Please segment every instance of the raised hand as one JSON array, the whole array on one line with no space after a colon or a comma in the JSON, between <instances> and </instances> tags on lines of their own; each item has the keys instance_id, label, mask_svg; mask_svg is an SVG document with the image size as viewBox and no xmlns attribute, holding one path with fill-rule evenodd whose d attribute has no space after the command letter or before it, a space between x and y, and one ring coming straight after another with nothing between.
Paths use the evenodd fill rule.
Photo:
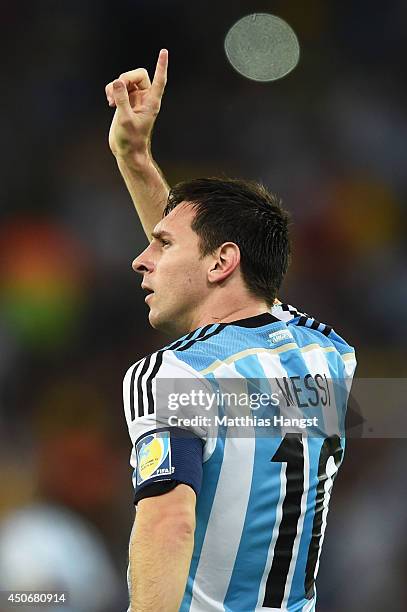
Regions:
<instances>
[{"instance_id":1,"label":"raised hand","mask_svg":"<svg viewBox=\"0 0 407 612\"><path fill-rule=\"evenodd\" d=\"M108 84L105 89L107 99L110 106L116 108L109 133L109 145L114 156L124 160L132 158L135 160L138 156L144 156L149 153L152 130L157 116L160 110L161 102L167 79L168 57L168 50L161 49L158 59L152 83L145 68L140 68L123 73L119 77Z\"/></svg>"}]
</instances>

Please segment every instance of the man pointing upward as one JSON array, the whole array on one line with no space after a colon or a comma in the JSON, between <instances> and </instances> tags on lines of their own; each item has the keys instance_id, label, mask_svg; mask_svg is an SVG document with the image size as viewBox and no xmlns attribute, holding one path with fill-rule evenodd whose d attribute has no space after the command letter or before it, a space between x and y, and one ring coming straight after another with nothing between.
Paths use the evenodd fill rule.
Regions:
<instances>
[{"instance_id":1,"label":"man pointing upward","mask_svg":"<svg viewBox=\"0 0 407 612\"><path fill-rule=\"evenodd\" d=\"M293 612L316 610L315 584L332 486L344 453L344 423L349 382L328 395L332 400L315 408L320 419L310 432L271 426L265 431L255 425L242 426L238 433L228 426L170 426L157 390L176 390L182 382L192 397L183 414L192 417L197 413L192 398L222 389L226 381L249 393L263 391L271 395L279 378L290 382L297 395L304 398L311 381L351 379L356 366L354 349L330 327L276 299L289 262L288 216L278 199L259 184L235 179L204 178L178 184L170 190L151 155L151 135L166 83L168 55L164 49L160 54L152 84L145 69L130 70L105 87L109 104L116 108L108 140L150 243L133 262L133 268L141 277L151 325L180 339L133 364L125 375L123 388L125 413L133 448L131 458L137 511L130 543L129 583L131 612L194 612L278 610ZM263 412L268 415L306 417L301 403L288 409L282 399L278 406L265 406ZM254 416L254 409L245 407L243 415ZM216 401L216 412L225 408Z\"/></svg>"}]
</instances>

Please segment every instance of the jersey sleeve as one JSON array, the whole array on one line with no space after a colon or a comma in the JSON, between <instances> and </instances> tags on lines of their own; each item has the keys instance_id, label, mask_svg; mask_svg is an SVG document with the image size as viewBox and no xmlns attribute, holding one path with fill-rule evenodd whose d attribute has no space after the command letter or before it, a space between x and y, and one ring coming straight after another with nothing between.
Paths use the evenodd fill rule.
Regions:
<instances>
[{"instance_id":1,"label":"jersey sleeve","mask_svg":"<svg viewBox=\"0 0 407 612\"><path fill-rule=\"evenodd\" d=\"M133 468L133 485L135 494L134 501L136 505L141 498L160 495L169 491L181 483L188 485L199 495L202 479L203 452L209 433L200 414L204 409L194 404L194 398L211 390L207 380L189 365L177 358L174 352L167 350L155 353L132 365L126 373L123 384L124 411L132 444L130 463Z\"/></svg>"}]
</instances>

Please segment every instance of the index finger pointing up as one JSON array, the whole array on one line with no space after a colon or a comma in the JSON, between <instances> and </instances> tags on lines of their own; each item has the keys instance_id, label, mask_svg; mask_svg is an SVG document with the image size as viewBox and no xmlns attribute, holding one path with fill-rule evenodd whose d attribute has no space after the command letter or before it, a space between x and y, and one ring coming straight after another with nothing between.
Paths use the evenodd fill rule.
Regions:
<instances>
[{"instance_id":1,"label":"index finger pointing up","mask_svg":"<svg viewBox=\"0 0 407 612\"><path fill-rule=\"evenodd\" d=\"M155 71L154 77L152 83L151 90L160 100L164 92L165 87L167 80L168 56L168 52L166 49L162 49L159 54Z\"/></svg>"}]
</instances>

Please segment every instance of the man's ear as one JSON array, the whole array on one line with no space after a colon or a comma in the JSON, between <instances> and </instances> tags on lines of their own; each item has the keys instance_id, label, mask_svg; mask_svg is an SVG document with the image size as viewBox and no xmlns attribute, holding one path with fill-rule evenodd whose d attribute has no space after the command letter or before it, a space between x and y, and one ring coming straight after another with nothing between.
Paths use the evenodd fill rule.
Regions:
<instances>
[{"instance_id":1,"label":"man's ear","mask_svg":"<svg viewBox=\"0 0 407 612\"><path fill-rule=\"evenodd\" d=\"M240 264L240 249L234 242L225 242L215 251L208 273L208 281L211 283L215 283L223 281L232 275L235 270Z\"/></svg>"}]
</instances>

